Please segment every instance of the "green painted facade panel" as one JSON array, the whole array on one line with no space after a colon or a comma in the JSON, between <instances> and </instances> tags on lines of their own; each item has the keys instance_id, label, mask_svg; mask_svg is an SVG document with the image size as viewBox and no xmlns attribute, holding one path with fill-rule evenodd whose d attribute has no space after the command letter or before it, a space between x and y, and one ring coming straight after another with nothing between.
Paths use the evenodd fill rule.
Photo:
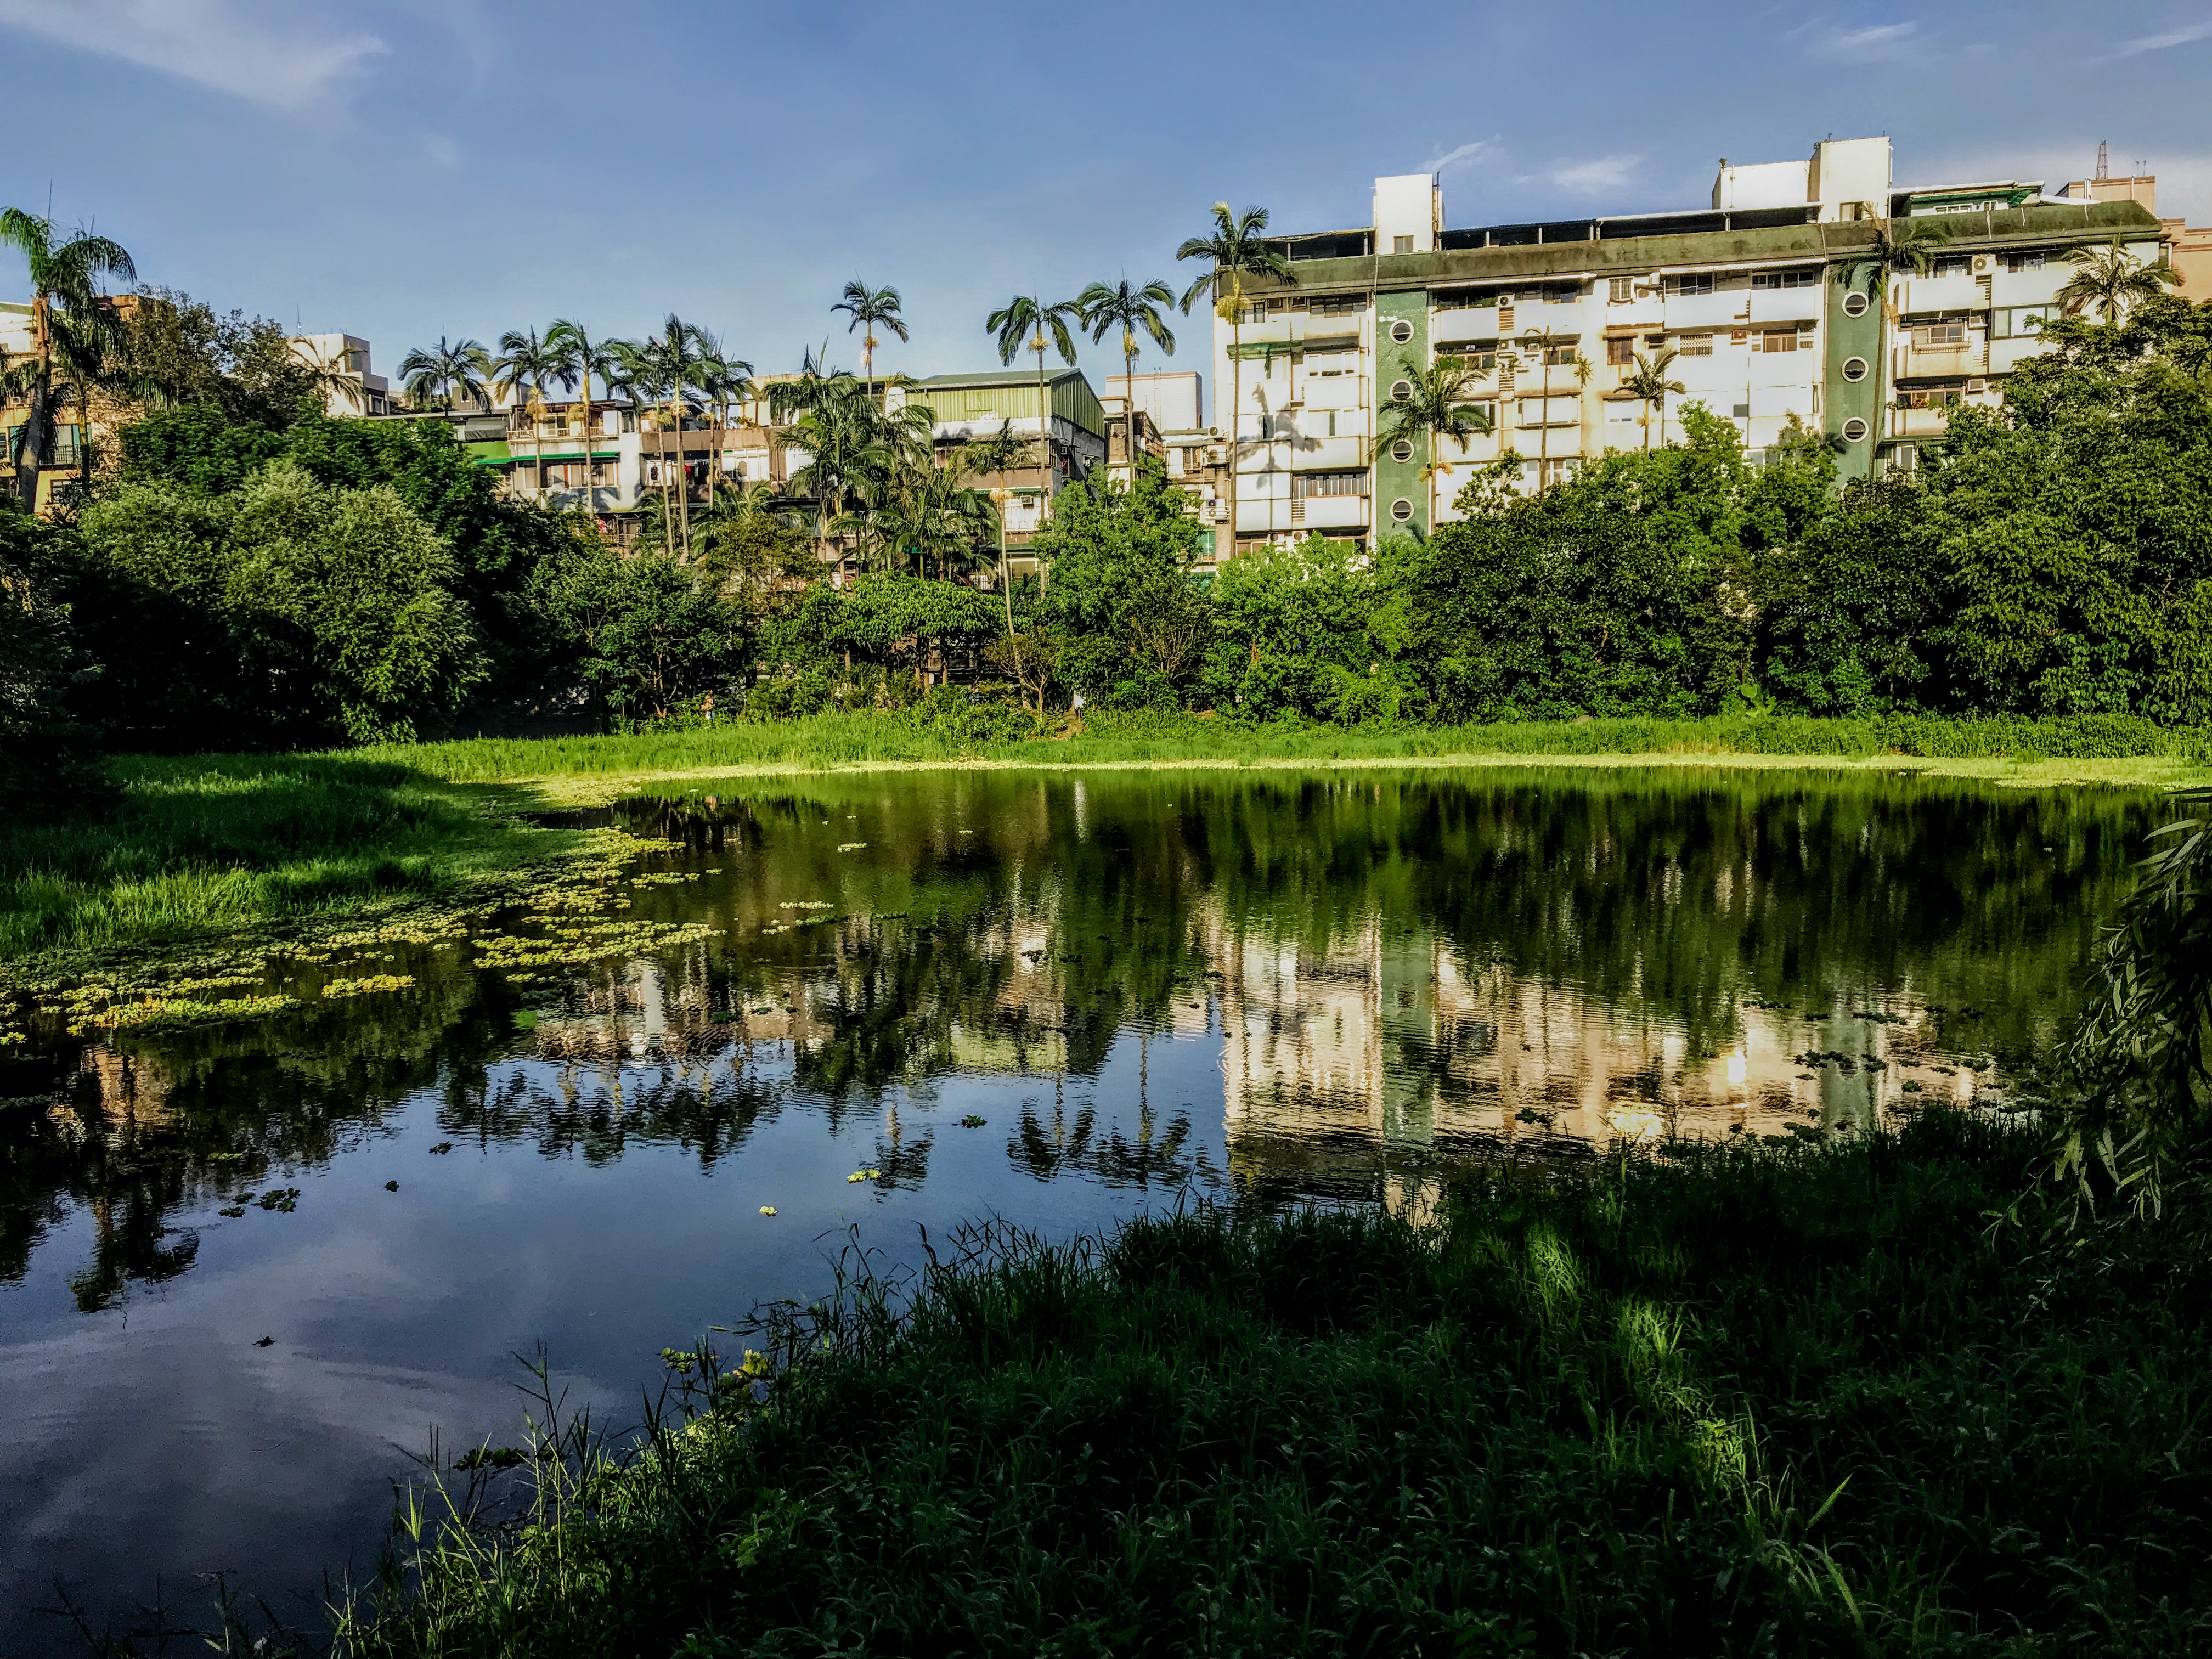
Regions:
<instances>
[{"instance_id":1,"label":"green painted facade panel","mask_svg":"<svg viewBox=\"0 0 2212 1659\"><path fill-rule=\"evenodd\" d=\"M1881 428L1880 410L1886 344L1881 276L1870 268L1852 274L1849 286L1835 279L1826 283L1823 430L1836 449L1838 476L1847 481L1870 477ZM1855 382L1845 376L1844 367L1856 359L1865 364L1865 374ZM1854 293L1868 300L1866 311L1856 319L1846 309ZM1854 419L1866 422L1863 434L1856 441L1846 438L1844 428ZM1839 267L1835 274L1839 278L1849 268Z\"/></svg>"},{"instance_id":2,"label":"green painted facade panel","mask_svg":"<svg viewBox=\"0 0 2212 1659\"><path fill-rule=\"evenodd\" d=\"M1429 362L1428 307L1425 286L1377 294L1376 301L1376 370L1374 380L1377 428L1393 403L1389 388L1401 379L1410 380L1422 373ZM1430 441L1425 434L1413 436L1410 458L1400 462L1376 439L1374 464L1374 527L1377 539L1395 529L1407 530L1425 538L1431 533L1430 483L1425 474L1430 465ZM1401 499L1412 503L1412 516L1401 525L1392 514L1392 504ZM1412 337L1401 343L1392 338L1394 322L1409 325Z\"/></svg>"}]
</instances>

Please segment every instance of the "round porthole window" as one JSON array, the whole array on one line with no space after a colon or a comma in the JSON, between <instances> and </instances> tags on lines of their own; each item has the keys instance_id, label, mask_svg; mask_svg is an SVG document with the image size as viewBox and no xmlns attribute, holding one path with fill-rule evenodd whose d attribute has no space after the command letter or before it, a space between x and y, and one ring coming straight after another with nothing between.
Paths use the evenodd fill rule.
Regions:
<instances>
[{"instance_id":1,"label":"round porthole window","mask_svg":"<svg viewBox=\"0 0 2212 1659\"><path fill-rule=\"evenodd\" d=\"M1392 445L1390 453L1394 459L1402 463L1411 461L1413 454L1413 447L1408 439L1401 438Z\"/></svg>"},{"instance_id":2,"label":"round porthole window","mask_svg":"<svg viewBox=\"0 0 2212 1659\"><path fill-rule=\"evenodd\" d=\"M1854 292L1845 295L1842 303L1842 307L1846 315L1854 318L1863 316L1869 310L1870 302L1868 295L1863 293Z\"/></svg>"},{"instance_id":3,"label":"round porthole window","mask_svg":"<svg viewBox=\"0 0 2212 1659\"><path fill-rule=\"evenodd\" d=\"M1389 511L1394 520L1401 523L1410 520L1413 512L1413 506L1410 500L1401 497L1392 502Z\"/></svg>"},{"instance_id":4,"label":"round porthole window","mask_svg":"<svg viewBox=\"0 0 2212 1659\"><path fill-rule=\"evenodd\" d=\"M1390 391L1390 395L1394 401L1402 402L1410 398L1413 393L1413 388L1409 381L1402 379L1393 383Z\"/></svg>"},{"instance_id":5,"label":"round porthole window","mask_svg":"<svg viewBox=\"0 0 2212 1659\"><path fill-rule=\"evenodd\" d=\"M1390 337L1398 343L1407 343L1413 337L1413 331L1412 324L1404 319L1392 320L1389 328Z\"/></svg>"},{"instance_id":6,"label":"round porthole window","mask_svg":"<svg viewBox=\"0 0 2212 1659\"><path fill-rule=\"evenodd\" d=\"M1855 417L1846 421L1841 429L1841 435L1847 441L1855 443L1865 440L1869 432L1869 425L1863 419Z\"/></svg>"},{"instance_id":7,"label":"round porthole window","mask_svg":"<svg viewBox=\"0 0 2212 1659\"><path fill-rule=\"evenodd\" d=\"M1863 357L1855 356L1846 360L1842 366L1842 374L1846 380L1853 382L1863 380L1869 371L1867 360Z\"/></svg>"}]
</instances>

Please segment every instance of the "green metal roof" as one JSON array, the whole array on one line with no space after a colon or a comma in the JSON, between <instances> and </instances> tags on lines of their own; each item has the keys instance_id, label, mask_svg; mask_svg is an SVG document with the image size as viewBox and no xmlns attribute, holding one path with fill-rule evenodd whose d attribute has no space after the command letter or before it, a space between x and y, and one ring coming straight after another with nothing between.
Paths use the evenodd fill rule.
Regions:
<instances>
[{"instance_id":1,"label":"green metal roof","mask_svg":"<svg viewBox=\"0 0 2212 1659\"><path fill-rule=\"evenodd\" d=\"M927 405L940 423L977 423L1012 418L1032 419L1036 416L1038 378L1035 371L1004 370L968 374L943 374L921 380L911 390L908 401ZM1076 368L1059 368L1047 369L1043 384L1052 415L1103 438L1105 414L1085 375Z\"/></svg>"}]
</instances>

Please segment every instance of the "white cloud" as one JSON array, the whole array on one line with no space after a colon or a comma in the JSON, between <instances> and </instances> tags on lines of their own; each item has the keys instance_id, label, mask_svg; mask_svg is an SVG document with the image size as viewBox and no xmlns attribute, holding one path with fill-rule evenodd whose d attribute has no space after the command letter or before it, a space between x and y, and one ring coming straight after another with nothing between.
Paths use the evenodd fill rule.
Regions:
<instances>
[{"instance_id":1,"label":"white cloud","mask_svg":"<svg viewBox=\"0 0 2212 1659\"><path fill-rule=\"evenodd\" d=\"M2163 50L2212 38L2212 21L2123 40L2109 56L2115 58L2124 58Z\"/></svg>"},{"instance_id":2,"label":"white cloud","mask_svg":"<svg viewBox=\"0 0 2212 1659\"><path fill-rule=\"evenodd\" d=\"M1498 141L1492 139L1466 143L1434 157L1425 165L1424 171L1441 173L1492 154L1498 149Z\"/></svg>"},{"instance_id":3,"label":"white cloud","mask_svg":"<svg viewBox=\"0 0 2212 1659\"><path fill-rule=\"evenodd\" d=\"M374 35L312 35L296 27L297 10L263 0L0 0L0 23L60 44L176 76L217 91L281 110L301 111L340 96L344 81L367 60L388 50Z\"/></svg>"},{"instance_id":4,"label":"white cloud","mask_svg":"<svg viewBox=\"0 0 2212 1659\"><path fill-rule=\"evenodd\" d=\"M1558 188L1572 193L1592 194L1624 187L1632 180L1642 157L1635 154L1617 154L1580 162L1558 165L1550 171L1550 181Z\"/></svg>"},{"instance_id":5,"label":"white cloud","mask_svg":"<svg viewBox=\"0 0 2212 1659\"><path fill-rule=\"evenodd\" d=\"M1906 21L1847 30L1827 26L1811 32L1805 50L1811 56L1844 64L1864 64L1896 61L1923 49L1917 21Z\"/></svg>"},{"instance_id":6,"label":"white cloud","mask_svg":"<svg viewBox=\"0 0 2212 1659\"><path fill-rule=\"evenodd\" d=\"M447 135L429 132L422 140L424 152L433 164L447 171L457 171L461 167L463 158L459 146Z\"/></svg>"}]
</instances>

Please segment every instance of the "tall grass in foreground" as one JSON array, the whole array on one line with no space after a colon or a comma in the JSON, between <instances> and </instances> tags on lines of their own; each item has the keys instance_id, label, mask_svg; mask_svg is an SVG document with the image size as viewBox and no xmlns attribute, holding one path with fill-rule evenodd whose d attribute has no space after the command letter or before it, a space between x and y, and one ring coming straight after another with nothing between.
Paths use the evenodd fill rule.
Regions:
<instances>
[{"instance_id":1,"label":"tall grass in foreground","mask_svg":"<svg viewBox=\"0 0 2212 1659\"><path fill-rule=\"evenodd\" d=\"M1597 1161L1571 1178L1502 1169L1467 1179L1434 1231L1359 1213L1243 1218L1207 1210L1133 1222L1108 1240L1061 1248L988 1229L925 1276L904 1317L867 1283L805 1317L774 1321L765 1364L684 1377L688 1405L621 1460L559 1435L490 1458L520 1490L516 1522L416 1528L383 1595L341 1618L340 1650L358 1655L1218 1654L1540 1655L2171 1654L2212 1650L2212 1461L2202 1428L2212 1396L2212 1266L2165 1231L2114 1228L2074 1249L1989 1219L2018 1192L2040 1144L2030 1134L1935 1110L1897 1133L1833 1148L1708 1150L1666 1164Z\"/></svg>"},{"instance_id":2,"label":"tall grass in foreground","mask_svg":"<svg viewBox=\"0 0 2212 1659\"><path fill-rule=\"evenodd\" d=\"M448 887L473 872L521 860L553 835L506 824L443 781L395 762L343 754L123 758L112 764L115 791L59 823L0 822L0 958L64 946L100 946L243 927Z\"/></svg>"},{"instance_id":3,"label":"tall grass in foreground","mask_svg":"<svg viewBox=\"0 0 2212 1659\"><path fill-rule=\"evenodd\" d=\"M1183 715L1090 714L1074 735L1014 734L1005 719L919 719L906 714L853 713L603 736L525 739L481 738L363 751L458 781L489 781L548 775L630 775L748 767L805 767L978 758L1056 765L1137 762L1438 758L1459 756L1741 755L1865 758L1887 754L1947 758L2154 758L2212 764L2212 732L2162 727L2132 716L1976 720L1898 717L1873 720L1767 719L1692 720L1633 719L1443 726L1342 726L1284 722L1257 725Z\"/></svg>"}]
</instances>

